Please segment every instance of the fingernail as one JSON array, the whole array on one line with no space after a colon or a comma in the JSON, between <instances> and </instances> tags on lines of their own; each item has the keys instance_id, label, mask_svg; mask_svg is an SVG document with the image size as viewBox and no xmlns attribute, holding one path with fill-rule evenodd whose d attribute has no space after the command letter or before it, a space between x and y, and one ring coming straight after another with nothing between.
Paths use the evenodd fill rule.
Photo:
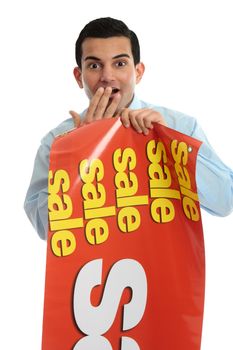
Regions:
<instances>
[{"instance_id":1,"label":"fingernail","mask_svg":"<svg viewBox=\"0 0 233 350\"><path fill-rule=\"evenodd\" d=\"M106 92L111 93L112 92L112 88L111 87L107 87L105 90Z\"/></svg>"}]
</instances>

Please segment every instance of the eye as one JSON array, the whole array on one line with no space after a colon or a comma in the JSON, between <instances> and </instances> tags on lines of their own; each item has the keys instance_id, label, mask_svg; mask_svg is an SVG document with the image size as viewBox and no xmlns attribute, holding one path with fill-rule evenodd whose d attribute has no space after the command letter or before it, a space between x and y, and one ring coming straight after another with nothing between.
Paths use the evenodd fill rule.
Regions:
<instances>
[{"instance_id":1,"label":"eye","mask_svg":"<svg viewBox=\"0 0 233 350\"><path fill-rule=\"evenodd\" d=\"M101 67L100 64L95 62L96 63L93 63L89 64L89 68L95 70L95 69L99 69Z\"/></svg>"},{"instance_id":2,"label":"eye","mask_svg":"<svg viewBox=\"0 0 233 350\"><path fill-rule=\"evenodd\" d=\"M117 67L122 67L126 66L127 62L123 61L120 61L116 62L116 64Z\"/></svg>"}]
</instances>

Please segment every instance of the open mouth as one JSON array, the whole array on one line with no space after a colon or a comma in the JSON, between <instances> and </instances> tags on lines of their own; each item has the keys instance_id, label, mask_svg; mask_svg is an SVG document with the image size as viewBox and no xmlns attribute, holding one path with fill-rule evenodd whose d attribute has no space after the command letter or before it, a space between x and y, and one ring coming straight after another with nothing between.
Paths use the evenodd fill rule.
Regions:
<instances>
[{"instance_id":1,"label":"open mouth","mask_svg":"<svg viewBox=\"0 0 233 350\"><path fill-rule=\"evenodd\" d=\"M120 89L113 87L112 90L111 97L112 97L120 91Z\"/></svg>"},{"instance_id":2,"label":"open mouth","mask_svg":"<svg viewBox=\"0 0 233 350\"><path fill-rule=\"evenodd\" d=\"M112 91L113 95L114 94L120 91L118 88L113 88Z\"/></svg>"}]
</instances>

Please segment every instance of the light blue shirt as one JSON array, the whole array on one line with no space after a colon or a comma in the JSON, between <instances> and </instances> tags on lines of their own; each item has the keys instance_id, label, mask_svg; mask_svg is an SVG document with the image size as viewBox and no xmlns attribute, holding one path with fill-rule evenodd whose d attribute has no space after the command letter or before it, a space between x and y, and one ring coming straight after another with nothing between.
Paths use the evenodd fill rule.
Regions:
<instances>
[{"instance_id":1,"label":"light blue shirt","mask_svg":"<svg viewBox=\"0 0 233 350\"><path fill-rule=\"evenodd\" d=\"M151 108L161 113L167 123L168 127L195 138L201 140L203 143L200 148L197 158L196 175L196 179L200 203L202 208L214 215L221 216L229 215L233 209L233 171L225 165L217 155L209 143L203 131L194 118L178 112L163 107L155 106L140 100L135 96L129 107L131 109ZM74 127L72 118L69 118L48 133L42 140L36 156L31 181L25 199L24 208L29 219L41 238L46 240L48 228L48 177L50 149L55 137L70 130ZM86 111L81 114L82 118Z\"/></svg>"}]
</instances>

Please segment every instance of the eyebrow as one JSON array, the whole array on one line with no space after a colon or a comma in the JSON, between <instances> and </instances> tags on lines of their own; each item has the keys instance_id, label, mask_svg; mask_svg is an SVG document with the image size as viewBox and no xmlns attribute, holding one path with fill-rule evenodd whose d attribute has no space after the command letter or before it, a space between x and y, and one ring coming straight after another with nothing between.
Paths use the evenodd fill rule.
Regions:
<instances>
[{"instance_id":1,"label":"eyebrow","mask_svg":"<svg viewBox=\"0 0 233 350\"><path fill-rule=\"evenodd\" d=\"M120 57L125 57L130 58L130 56L128 54L124 53L122 54L120 54L113 57L113 59L122 58Z\"/></svg>"},{"instance_id":2,"label":"eyebrow","mask_svg":"<svg viewBox=\"0 0 233 350\"><path fill-rule=\"evenodd\" d=\"M84 61L91 60L101 61L101 59L95 56L88 56L86 57L85 57ZM112 59L115 59L125 57L130 58L130 56L128 54L124 53L122 54L120 54L113 57Z\"/></svg>"}]
</instances>

